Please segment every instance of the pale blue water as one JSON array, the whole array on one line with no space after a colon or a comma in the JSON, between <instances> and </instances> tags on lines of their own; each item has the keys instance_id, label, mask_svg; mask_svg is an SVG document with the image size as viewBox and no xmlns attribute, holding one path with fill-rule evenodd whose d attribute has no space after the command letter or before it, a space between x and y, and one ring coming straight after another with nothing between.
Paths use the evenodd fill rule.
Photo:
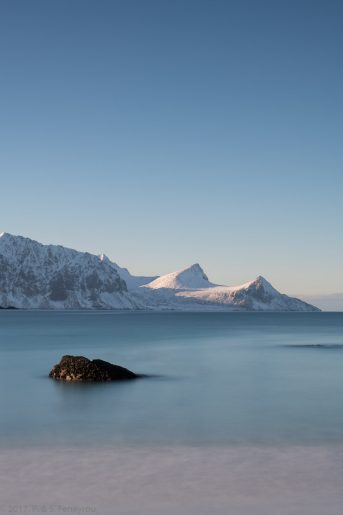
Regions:
<instances>
[{"instance_id":1,"label":"pale blue water","mask_svg":"<svg viewBox=\"0 0 343 515\"><path fill-rule=\"evenodd\" d=\"M273 314L175 313L43 312L1 311L0 318L0 445L81 444L87 443L104 444L119 443L174 444L277 443L312 444L343 443L343 313ZM95 385L62 384L47 378L49 371L63 354L79 354L109 360L150 376L136 381Z\"/></svg>"}]
</instances>

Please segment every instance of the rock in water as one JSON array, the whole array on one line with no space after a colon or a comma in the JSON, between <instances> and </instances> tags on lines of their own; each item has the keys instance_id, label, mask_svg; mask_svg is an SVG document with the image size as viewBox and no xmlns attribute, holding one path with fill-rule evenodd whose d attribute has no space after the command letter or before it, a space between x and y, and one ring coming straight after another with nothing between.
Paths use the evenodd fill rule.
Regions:
<instances>
[{"instance_id":1,"label":"rock in water","mask_svg":"<svg viewBox=\"0 0 343 515\"><path fill-rule=\"evenodd\" d=\"M49 375L52 379L74 382L98 382L115 381L135 379L138 375L125 368L99 359L91 360L82 356L76 356L66 355L61 358L59 363L54 366Z\"/></svg>"}]
</instances>

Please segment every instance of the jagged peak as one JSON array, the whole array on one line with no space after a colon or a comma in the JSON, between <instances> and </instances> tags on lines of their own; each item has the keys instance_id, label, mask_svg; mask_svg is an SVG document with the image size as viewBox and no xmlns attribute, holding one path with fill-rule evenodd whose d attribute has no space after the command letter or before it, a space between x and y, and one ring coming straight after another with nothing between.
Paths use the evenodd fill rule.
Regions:
<instances>
[{"instance_id":1,"label":"jagged peak","mask_svg":"<svg viewBox=\"0 0 343 515\"><path fill-rule=\"evenodd\" d=\"M259 275L253 280L243 285L243 287L248 288L255 287L259 288L263 287L266 292L275 293L279 293L272 285L268 280L263 277L264 276Z\"/></svg>"},{"instance_id":2,"label":"jagged peak","mask_svg":"<svg viewBox=\"0 0 343 515\"><path fill-rule=\"evenodd\" d=\"M4 231L0 233L0 238L5 237L16 239L25 239L33 241L35 241L30 239L30 238L19 235L15 235L11 233Z\"/></svg>"},{"instance_id":3,"label":"jagged peak","mask_svg":"<svg viewBox=\"0 0 343 515\"><path fill-rule=\"evenodd\" d=\"M19 235L15 235L7 232L3 232L0 234L0 238L2 241L11 242L16 243L14 242L23 243L30 243L42 246L44 245L37 241L27 237Z\"/></svg>"},{"instance_id":4,"label":"jagged peak","mask_svg":"<svg viewBox=\"0 0 343 515\"><path fill-rule=\"evenodd\" d=\"M155 289L159 288L178 289L188 289L207 288L213 286L209 281L207 276L199 264L196 263L188 267L159 277L145 286Z\"/></svg>"},{"instance_id":5,"label":"jagged peak","mask_svg":"<svg viewBox=\"0 0 343 515\"><path fill-rule=\"evenodd\" d=\"M109 258L103 253L101 254L100 254L99 258L101 263L106 262L106 263L110 262Z\"/></svg>"},{"instance_id":6,"label":"jagged peak","mask_svg":"<svg viewBox=\"0 0 343 515\"><path fill-rule=\"evenodd\" d=\"M175 272L180 274L187 273L191 273L195 275L199 275L200 276L206 280L208 280L208 278L203 269L200 265L199 263L194 263L188 267L177 272Z\"/></svg>"},{"instance_id":7,"label":"jagged peak","mask_svg":"<svg viewBox=\"0 0 343 515\"><path fill-rule=\"evenodd\" d=\"M6 233L5 231L1 233L0 236L1 239L10 239L21 238L20 236L16 236L7 232Z\"/></svg>"},{"instance_id":8,"label":"jagged peak","mask_svg":"<svg viewBox=\"0 0 343 515\"><path fill-rule=\"evenodd\" d=\"M280 311L317 311L314 307L279 293L261 274L253 280L239 286L221 286L211 283L199 263L194 263L186 268L158 277L132 276L127 269L121 268L110 260L105 254L97 255L81 252L58 245L45 245L29 238L2 232L0 236L0 259L6 261L2 276L2 304L7 305L16 305L20 307L68 308L77 307L87 307L92 308L109 307L161 309L161 306L171 309L187 309L192 306L206 308ZM89 287L97 298L94 302L88 294L84 296L82 288L77 284L85 284L85 277L89 282ZM69 296L70 288L63 283L68 283L70 269L75 277L75 295ZM97 281L92 285L93 270L103 283L103 289L98 290ZM139 288L165 289L155 294ZM30 291L32 285L36 287L37 294L27 294L26 290ZM134 290L134 295L130 297L126 290ZM61 275L61 283L54 284ZM114 297L112 293L120 293L120 297ZM117 288L112 288L115 279ZM64 269L68 273L63 277ZM106 289L109 283L110 290Z\"/></svg>"},{"instance_id":9,"label":"jagged peak","mask_svg":"<svg viewBox=\"0 0 343 515\"><path fill-rule=\"evenodd\" d=\"M195 263L191 265L187 268L183 270L187 271L185 270L191 270L197 273L202 273L200 274L206 275L203 269L200 265L199 263Z\"/></svg>"},{"instance_id":10,"label":"jagged peak","mask_svg":"<svg viewBox=\"0 0 343 515\"><path fill-rule=\"evenodd\" d=\"M251 282L254 283L265 285L267 285L271 286L271 283L264 278L263 276L259 275Z\"/></svg>"},{"instance_id":11,"label":"jagged peak","mask_svg":"<svg viewBox=\"0 0 343 515\"><path fill-rule=\"evenodd\" d=\"M24 258L28 262L31 258L35 263L39 262L43 262L52 258L59 261L61 264L73 261L76 263L83 261L89 263L99 261L107 265L111 264L110 260L105 255L97 256L88 252L83 252L60 245L44 244L30 238L18 235L13 235L9 233L2 233L0 241L0 254L13 262L17 261L22 264Z\"/></svg>"},{"instance_id":12,"label":"jagged peak","mask_svg":"<svg viewBox=\"0 0 343 515\"><path fill-rule=\"evenodd\" d=\"M34 241L24 237L23 236L15 235L12 234L7 232L2 232L0 235L0 242L3 248L4 245L6 249L7 248L14 246L13 247L17 245L21 245L25 242L30 241Z\"/></svg>"}]
</instances>

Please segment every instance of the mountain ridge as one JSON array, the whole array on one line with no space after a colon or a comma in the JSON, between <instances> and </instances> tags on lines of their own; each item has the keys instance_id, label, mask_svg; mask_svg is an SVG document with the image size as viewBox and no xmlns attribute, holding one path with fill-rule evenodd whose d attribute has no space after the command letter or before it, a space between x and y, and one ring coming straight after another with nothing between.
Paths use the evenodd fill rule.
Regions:
<instances>
[{"instance_id":1,"label":"mountain ridge","mask_svg":"<svg viewBox=\"0 0 343 515\"><path fill-rule=\"evenodd\" d=\"M159 277L144 286L154 289L163 288L186 289L190 289L207 288L215 285L210 283L207 276L199 264L196 263L186 268Z\"/></svg>"},{"instance_id":2,"label":"mountain ridge","mask_svg":"<svg viewBox=\"0 0 343 515\"><path fill-rule=\"evenodd\" d=\"M10 306L25 309L128 309L198 311L320 311L319 309L298 299L290 297L279 292L262 276L238 286L227 286L211 283L201 266L196 263L184 269L161 276L134 276L125 268L120 267L103 254L97 255L68 248L61 245L45 245L26 237L0 233L0 306L5 308Z\"/></svg>"}]
</instances>

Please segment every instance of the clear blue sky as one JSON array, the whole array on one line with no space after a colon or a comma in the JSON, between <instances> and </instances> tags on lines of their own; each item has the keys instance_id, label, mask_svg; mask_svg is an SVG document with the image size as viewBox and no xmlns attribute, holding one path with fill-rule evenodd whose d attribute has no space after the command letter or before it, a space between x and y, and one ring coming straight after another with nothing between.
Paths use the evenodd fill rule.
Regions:
<instances>
[{"instance_id":1,"label":"clear blue sky","mask_svg":"<svg viewBox=\"0 0 343 515\"><path fill-rule=\"evenodd\" d=\"M312 1L122 0L0 0L0 50L1 54L0 109L1 230L97 253L103 252L134 273L162 274L198 261L213 281L231 284L243 282L261 274L286 293L343 292L343 202L343 123L342 92L343 4L339 1Z\"/></svg>"}]
</instances>

